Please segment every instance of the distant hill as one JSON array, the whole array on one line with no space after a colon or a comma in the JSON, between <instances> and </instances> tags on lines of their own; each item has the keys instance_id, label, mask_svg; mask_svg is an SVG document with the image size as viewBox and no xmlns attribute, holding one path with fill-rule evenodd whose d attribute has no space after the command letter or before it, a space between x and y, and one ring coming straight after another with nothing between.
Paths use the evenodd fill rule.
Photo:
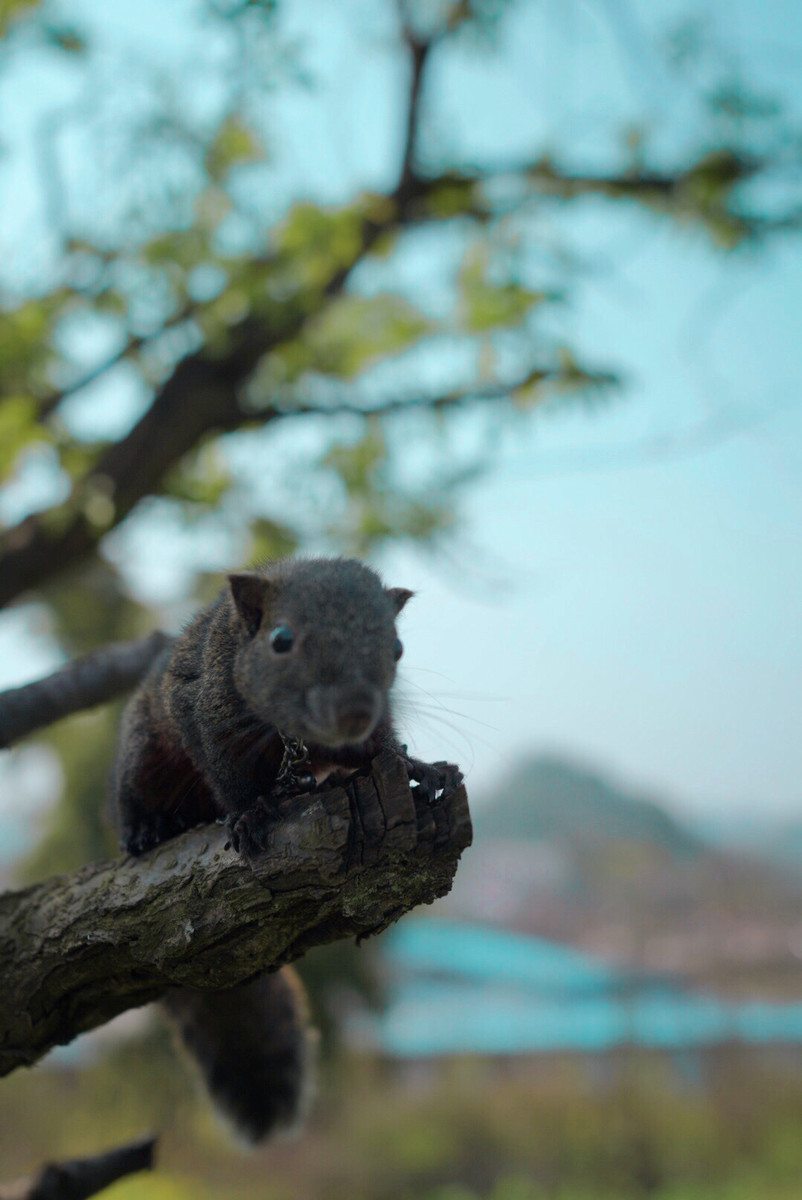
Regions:
<instances>
[{"instance_id":1,"label":"distant hill","mask_svg":"<svg viewBox=\"0 0 802 1200\"><path fill-rule=\"evenodd\" d=\"M473 815L477 837L483 839L519 839L594 842L611 839L656 843L673 856L683 858L703 853L706 848L702 840L647 797L625 792L597 773L555 757L538 757L523 762L502 780L486 802L476 807Z\"/></svg>"},{"instance_id":2,"label":"distant hill","mask_svg":"<svg viewBox=\"0 0 802 1200\"><path fill-rule=\"evenodd\" d=\"M571 945L624 967L683 978L688 984L745 998L802 1000L802 873L776 865L781 856L786 862L800 851L789 827L783 856L776 839L763 856L756 836L725 844L705 820L685 822L662 809L650 796L620 787L601 772L554 757L531 757L512 769L484 802L472 805L476 839L461 865L446 906L451 914Z\"/></svg>"},{"instance_id":3,"label":"distant hill","mask_svg":"<svg viewBox=\"0 0 802 1200\"><path fill-rule=\"evenodd\" d=\"M727 852L733 852L782 867L798 874L802 868L802 819L773 815L765 816L756 804L756 815L731 815L701 818L693 824L709 844L717 846Z\"/></svg>"}]
</instances>

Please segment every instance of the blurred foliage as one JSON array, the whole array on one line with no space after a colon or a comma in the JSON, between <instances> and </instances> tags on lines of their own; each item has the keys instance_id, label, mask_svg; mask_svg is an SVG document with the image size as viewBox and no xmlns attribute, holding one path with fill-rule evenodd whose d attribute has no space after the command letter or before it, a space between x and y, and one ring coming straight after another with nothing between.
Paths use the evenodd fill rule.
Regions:
<instances>
[{"instance_id":1,"label":"blurred foliage","mask_svg":"<svg viewBox=\"0 0 802 1200\"><path fill-rule=\"evenodd\" d=\"M303 1140L276 1142L265 1151L246 1155L230 1146L195 1090L185 1063L173 1055L166 1032L161 1027L127 1042L77 1074L71 1069L41 1068L15 1084L0 1082L0 1152L8 1178L58 1154L89 1152L140 1134L155 1123L163 1130L157 1171L119 1184L112 1194L122 1197L188 1196L228 1200L251 1194L273 1200L411 1200L630 1200L650 1196L663 1200L796 1200L802 1161L798 1125L802 1114L800 1073L761 1052L728 1047L695 1063L701 1073L693 1083L661 1056L620 1053L589 1064L567 1058L502 1064L457 1059L407 1083L389 1065L362 1058L340 1059L324 1076L317 1113Z\"/></svg>"},{"instance_id":2,"label":"blurred foliage","mask_svg":"<svg viewBox=\"0 0 802 1200\"><path fill-rule=\"evenodd\" d=\"M470 248L465 257L459 276L462 323L467 332L477 333L497 328L517 327L522 324L534 306L547 300L546 293L525 287L513 279L493 279L491 275L492 261L490 248L486 244L480 243Z\"/></svg>"},{"instance_id":3,"label":"blurred foliage","mask_svg":"<svg viewBox=\"0 0 802 1200\"><path fill-rule=\"evenodd\" d=\"M0 0L0 34L6 34L14 22L21 19L40 6L42 0Z\"/></svg>"},{"instance_id":4,"label":"blurred foliage","mask_svg":"<svg viewBox=\"0 0 802 1200\"><path fill-rule=\"evenodd\" d=\"M39 195L26 204L47 217L23 248L7 245L0 267L0 512L11 513L0 538L0 586L7 601L34 596L50 608L52 637L66 657L145 631L165 616L135 599L135 530L159 509L202 550L224 530L231 555L255 562L310 546L367 555L402 539L436 550L459 524L461 494L489 464L493 436L467 452L459 437L464 410L484 408L488 431L529 418L544 402L596 404L618 379L617 365L588 361L572 338L569 303L580 282L575 260L555 242L551 218L583 203L635 208L722 251L754 247L799 225L799 193L786 185L794 133L779 101L752 88L699 23L673 29L665 54L698 102L699 122L668 163L646 123L629 125L598 171L588 170L567 145L534 147L526 162L451 155L452 133L420 137L446 120L428 64L440 57L470 70L500 48L504 24L521 7L510 0L449 0L373 6L403 69L385 142L410 125L412 138L399 148L397 179L379 181L366 160L328 200L311 200L291 157L280 158L281 102L298 87L323 111L330 101L308 70L304 47L281 24L293 0L197 0L181 10L217 56L189 74L126 54L115 93L90 12L63 0L0 0L0 63L22 87L37 64L68 66L77 90L31 126ZM623 1194L634 1183L614 1156L620 1108L575 1093L566 1101L482 1084L419 1110L377 1084L343 1139L320 1133L338 1178L326 1195L464 1200L476 1196L505 1200L560 1194L560 1180L573 1179L579 1195ZM70 1074L39 1073L13 1083L21 1108L4 1107L0 1135L12 1162L79 1152L95 1130L120 1126L137 1074L149 1081L146 1111L160 1098L171 1112L174 1067L154 1068L153 1046L123 1064L100 1066L79 1085ZM113 848L103 803L118 711L110 710L72 719L43 736L61 759L65 786L43 842L26 866L29 878L89 861ZM639 1112L659 1161L661 1196L697 1194L671 1191L673 1138L705 1174L691 1110L725 1162L713 1111L664 1097ZM369 958L349 945L312 955L305 967L324 1026L343 995L371 992ZM208 1189L175 1153L175 1173L121 1185L119 1196L242 1195L216 1188L210 1159ZM210 599L220 583L199 551L188 568L186 607ZM54 498L19 508L26 478L35 464L48 463ZM258 1195L301 1198L322 1193L323 1183L266 1181L259 1172ZM103 398L107 414L138 397L118 424L80 420L86 404ZM313 431L293 457L283 437L294 421ZM409 94L408 58L422 52L419 93ZM102 1120L85 1140L79 1122L94 1103ZM14 169L14 153L4 145L0 171ZM332 6L329 20L347 22L349 9ZM357 1161L364 1178L345 1183Z\"/></svg>"},{"instance_id":5,"label":"blurred foliage","mask_svg":"<svg viewBox=\"0 0 802 1200\"><path fill-rule=\"evenodd\" d=\"M112 829L109 801L109 782L112 754L120 708L119 703L90 714L76 715L52 728L42 740L59 755L63 776L63 784L60 801L48 814L44 836L24 864L22 874L25 882L32 882L106 858L116 851L117 838Z\"/></svg>"},{"instance_id":6,"label":"blurred foliage","mask_svg":"<svg viewBox=\"0 0 802 1200\"><path fill-rule=\"evenodd\" d=\"M454 511L449 499L449 480L441 471L425 492L420 486L413 494L392 480L389 448L380 424L372 420L361 439L352 444L336 444L323 459L322 465L333 472L347 497L345 511L338 525L328 527L331 535L337 534L347 552L364 556L377 541L391 538L395 540L409 539L424 544L433 540L454 522Z\"/></svg>"},{"instance_id":7,"label":"blurred foliage","mask_svg":"<svg viewBox=\"0 0 802 1200\"><path fill-rule=\"evenodd\" d=\"M116 849L109 802L109 777L121 702L94 711L78 714L52 727L39 739L58 753L64 778L60 801L49 813L43 838L23 867L23 878L32 881L106 857ZM126 595L117 572L107 563L100 560L84 571L74 572L45 593L50 603L52 632L71 657L86 653L98 645L139 636L150 626L150 613Z\"/></svg>"},{"instance_id":8,"label":"blurred foliage","mask_svg":"<svg viewBox=\"0 0 802 1200\"><path fill-rule=\"evenodd\" d=\"M223 64L200 114L190 97L193 80L131 62L142 96L128 116L115 115L114 152L107 154L95 118L113 107L113 96L97 72L93 21L47 3L7 0L0 10L0 53L19 71L35 53L70 54L90 101L65 110L54 133L42 133L43 194L60 197L51 258L35 278L0 274L7 296L0 311L0 478L12 491L37 448L48 447L71 495L38 518L37 528L53 550L37 568L35 587L81 558L102 555L117 524L135 521L149 495L170 495L199 529L225 505L231 524L282 527L282 544L301 545L311 538L366 554L399 537L440 544L458 521L460 491L487 463L487 456L466 462L456 436L444 441L440 484L407 478L408 446L398 412L413 406L421 416L418 437L459 428L459 414L472 403L494 408L497 423L539 406L547 380L552 398L595 402L616 371L587 361L569 339L564 315L577 278L569 256L555 255L543 216L579 199L640 206L677 226L688 226L722 250L758 244L773 231L798 224L798 201L776 177L792 165L792 130L778 99L756 91L698 21L673 27L664 53L698 101L699 126L670 164L657 152L655 130L630 122L603 170L587 171L557 145L522 162L480 161L468 169L445 154L417 163L421 104L437 108L435 90L396 97L399 126L410 103L413 120L404 178L383 192L358 189L337 204L313 202L290 191L275 211L271 185L292 163L273 155L270 103L300 86L326 106L281 18L293 4L196 1L183 19L202 23ZM507 0L453 0L438 5L388 3L382 17L401 57L423 46L422 76L437 56L466 65L500 50L499 35L518 7ZM242 504L220 432L251 431L255 456L271 456L267 426L300 414L330 418L304 465L304 483L324 517L313 530L278 489L274 503ZM164 467L140 485L109 445L72 426L70 411L93 388L106 387L110 406L120 370L164 412L167 429L182 405L187 429L172 436ZM420 231L434 229L444 249L428 254L431 277L411 291L403 279ZM111 199L99 209L71 195L69 138L83 138L86 185ZM357 474L354 460L380 441L381 464ZM428 366L439 353L453 377L430 386ZM361 423L374 413L364 437L343 436L343 414ZM140 462L159 430L141 418ZM11 593L13 530L3 556ZM440 296L436 318L426 305L429 290ZM81 525L81 551L70 549ZM193 407L210 415L190 420Z\"/></svg>"}]
</instances>

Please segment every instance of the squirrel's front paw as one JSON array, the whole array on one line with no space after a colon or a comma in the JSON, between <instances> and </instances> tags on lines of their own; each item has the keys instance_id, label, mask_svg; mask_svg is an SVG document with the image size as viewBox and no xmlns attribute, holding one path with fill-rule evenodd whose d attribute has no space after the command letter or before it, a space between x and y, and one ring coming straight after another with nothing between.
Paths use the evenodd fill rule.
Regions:
<instances>
[{"instance_id":1,"label":"squirrel's front paw","mask_svg":"<svg viewBox=\"0 0 802 1200\"><path fill-rule=\"evenodd\" d=\"M170 838L177 836L183 829L175 820L162 812L156 811L141 818L136 823L122 827L121 847L125 852L138 857L146 853Z\"/></svg>"},{"instance_id":2,"label":"squirrel's front paw","mask_svg":"<svg viewBox=\"0 0 802 1200\"><path fill-rule=\"evenodd\" d=\"M233 814L225 820L231 836L231 844L236 851L246 857L255 857L264 852L268 846L272 831L278 822L278 814L263 798L259 798L253 807L239 814Z\"/></svg>"},{"instance_id":3,"label":"squirrel's front paw","mask_svg":"<svg viewBox=\"0 0 802 1200\"><path fill-rule=\"evenodd\" d=\"M416 783L420 791L421 798L431 803L445 790L456 789L463 781L462 773L456 765L441 761L433 763L427 763L420 760L408 758L406 764L410 781Z\"/></svg>"}]
</instances>

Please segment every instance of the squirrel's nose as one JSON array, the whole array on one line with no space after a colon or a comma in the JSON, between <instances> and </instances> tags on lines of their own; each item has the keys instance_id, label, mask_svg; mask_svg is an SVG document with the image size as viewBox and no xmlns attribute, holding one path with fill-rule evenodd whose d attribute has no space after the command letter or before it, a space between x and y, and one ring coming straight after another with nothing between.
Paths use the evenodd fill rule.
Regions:
<instances>
[{"instance_id":1,"label":"squirrel's nose","mask_svg":"<svg viewBox=\"0 0 802 1200\"><path fill-rule=\"evenodd\" d=\"M339 690L336 700L336 721L338 729L346 739L355 740L366 738L375 726L381 713L381 698L378 690L362 686Z\"/></svg>"},{"instance_id":2,"label":"squirrel's nose","mask_svg":"<svg viewBox=\"0 0 802 1200\"><path fill-rule=\"evenodd\" d=\"M308 734L311 740L330 746L337 746L351 742L360 742L365 740L376 726L384 711L384 693L379 689L363 684L340 686L320 686L312 688L306 693Z\"/></svg>"}]
</instances>

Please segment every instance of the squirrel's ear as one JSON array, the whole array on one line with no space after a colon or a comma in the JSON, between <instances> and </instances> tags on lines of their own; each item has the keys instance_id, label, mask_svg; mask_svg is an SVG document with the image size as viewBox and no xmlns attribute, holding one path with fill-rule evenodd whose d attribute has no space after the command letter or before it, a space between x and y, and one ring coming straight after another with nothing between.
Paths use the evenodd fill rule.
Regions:
<instances>
[{"instance_id":1,"label":"squirrel's ear","mask_svg":"<svg viewBox=\"0 0 802 1200\"><path fill-rule=\"evenodd\" d=\"M264 612L266 595L268 590L268 581L256 572L242 572L228 575L228 579L233 599L239 615L251 636L257 632Z\"/></svg>"},{"instance_id":2,"label":"squirrel's ear","mask_svg":"<svg viewBox=\"0 0 802 1200\"><path fill-rule=\"evenodd\" d=\"M396 614L400 612L408 601L414 595L413 591L403 588L389 588L387 592L393 604Z\"/></svg>"}]
</instances>

